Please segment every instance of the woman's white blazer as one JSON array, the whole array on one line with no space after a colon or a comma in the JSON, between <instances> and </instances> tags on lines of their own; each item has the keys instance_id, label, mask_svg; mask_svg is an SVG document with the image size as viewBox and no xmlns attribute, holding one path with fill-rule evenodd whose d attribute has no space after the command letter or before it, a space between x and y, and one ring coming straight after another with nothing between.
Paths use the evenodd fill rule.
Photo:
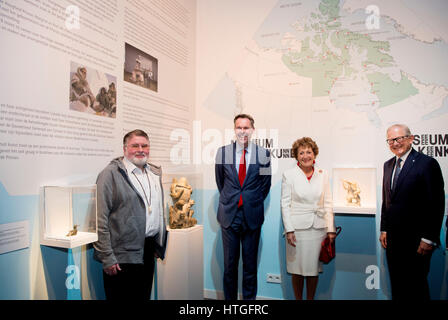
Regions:
<instances>
[{"instance_id":1,"label":"woman's white blazer","mask_svg":"<svg viewBox=\"0 0 448 320\"><path fill-rule=\"evenodd\" d=\"M335 232L333 206L331 191L328 174L325 170L316 168L310 181L309 182L304 172L297 166L284 172L282 177L281 202L282 215L285 233L300 230L312 228L327 228L327 232Z\"/></svg>"}]
</instances>

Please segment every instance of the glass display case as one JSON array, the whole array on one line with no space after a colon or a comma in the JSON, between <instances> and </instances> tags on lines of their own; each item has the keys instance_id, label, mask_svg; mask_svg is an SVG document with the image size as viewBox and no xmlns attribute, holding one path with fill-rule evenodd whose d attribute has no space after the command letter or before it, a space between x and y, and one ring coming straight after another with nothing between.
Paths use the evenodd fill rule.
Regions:
<instances>
[{"instance_id":1,"label":"glass display case","mask_svg":"<svg viewBox=\"0 0 448 320\"><path fill-rule=\"evenodd\" d=\"M376 168L333 168L333 174L332 178L333 184L333 204L335 213L372 214L376 214Z\"/></svg>"},{"instance_id":2,"label":"glass display case","mask_svg":"<svg viewBox=\"0 0 448 320\"><path fill-rule=\"evenodd\" d=\"M41 244L51 246L67 248L72 248L94 242L98 240L97 229L97 192L96 185L89 185L87 186L44 186L42 191L43 193L43 204L41 222Z\"/></svg>"}]
</instances>

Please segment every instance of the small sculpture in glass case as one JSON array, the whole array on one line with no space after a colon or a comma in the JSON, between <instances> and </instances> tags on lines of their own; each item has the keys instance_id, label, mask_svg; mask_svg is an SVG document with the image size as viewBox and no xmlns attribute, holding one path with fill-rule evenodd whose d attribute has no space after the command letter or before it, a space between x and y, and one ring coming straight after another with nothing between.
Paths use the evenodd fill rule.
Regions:
<instances>
[{"instance_id":1,"label":"small sculpture in glass case","mask_svg":"<svg viewBox=\"0 0 448 320\"><path fill-rule=\"evenodd\" d=\"M346 191L347 189L346 202L348 206L356 206L360 207L361 206L360 197L361 190L356 182L354 182L346 180L342 180L343 186Z\"/></svg>"},{"instance_id":2,"label":"small sculpture in glass case","mask_svg":"<svg viewBox=\"0 0 448 320\"><path fill-rule=\"evenodd\" d=\"M181 177L179 180L173 179L170 189L170 195L173 201L173 205L170 208L169 222L170 228L175 229L179 229L188 228L193 226L197 223L196 219L192 217L194 213L194 210L190 208L196 203L191 199L191 195L193 191L191 186L185 177Z\"/></svg>"},{"instance_id":3,"label":"small sculpture in glass case","mask_svg":"<svg viewBox=\"0 0 448 320\"><path fill-rule=\"evenodd\" d=\"M66 236L68 237L77 235L78 230L77 229L78 225L74 225L72 230L70 230Z\"/></svg>"}]
</instances>

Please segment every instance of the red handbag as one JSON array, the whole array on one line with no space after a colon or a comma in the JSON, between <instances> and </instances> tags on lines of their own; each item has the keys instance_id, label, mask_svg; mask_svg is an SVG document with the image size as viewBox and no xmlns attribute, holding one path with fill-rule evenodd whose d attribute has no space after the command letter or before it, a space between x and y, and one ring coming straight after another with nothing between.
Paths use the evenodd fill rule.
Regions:
<instances>
[{"instance_id":1,"label":"red handbag","mask_svg":"<svg viewBox=\"0 0 448 320\"><path fill-rule=\"evenodd\" d=\"M332 243L331 243L329 237L328 239L328 235L322 242L321 245L321 249L320 253L319 260L326 264L328 263L335 258L336 253L335 248L335 242L336 238L334 239ZM342 228L340 227L336 227L336 236L340 233Z\"/></svg>"}]
</instances>

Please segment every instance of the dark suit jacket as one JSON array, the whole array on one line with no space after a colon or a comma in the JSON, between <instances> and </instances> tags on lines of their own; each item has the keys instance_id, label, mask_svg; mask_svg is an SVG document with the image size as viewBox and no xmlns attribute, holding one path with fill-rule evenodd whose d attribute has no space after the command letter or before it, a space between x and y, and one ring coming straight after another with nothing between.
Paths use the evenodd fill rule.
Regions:
<instances>
[{"instance_id":1,"label":"dark suit jacket","mask_svg":"<svg viewBox=\"0 0 448 320\"><path fill-rule=\"evenodd\" d=\"M381 231L386 231L388 239L388 247L390 238L393 244L398 244L401 246L408 246L418 247L421 238L425 238L434 242L440 245L440 233L444 214L445 200L444 183L442 173L439 164L435 159L416 151L412 149L400 173L394 192L391 192L391 183L392 175L396 160L396 156L384 163L383 188L383 199L381 213Z\"/></svg>"},{"instance_id":2,"label":"dark suit jacket","mask_svg":"<svg viewBox=\"0 0 448 320\"><path fill-rule=\"evenodd\" d=\"M222 147L218 151L216 156L215 171L216 182L220 194L217 219L221 226L225 228L229 227L237 211L237 208L240 196L242 193L244 213L248 227L252 230L261 226L264 220L264 201L269 192L271 184L271 176L270 155L269 151L257 145L253 144L250 156L249 165L243 185L241 186L238 179L238 174L235 165L235 158L236 142Z\"/></svg>"}]
</instances>

